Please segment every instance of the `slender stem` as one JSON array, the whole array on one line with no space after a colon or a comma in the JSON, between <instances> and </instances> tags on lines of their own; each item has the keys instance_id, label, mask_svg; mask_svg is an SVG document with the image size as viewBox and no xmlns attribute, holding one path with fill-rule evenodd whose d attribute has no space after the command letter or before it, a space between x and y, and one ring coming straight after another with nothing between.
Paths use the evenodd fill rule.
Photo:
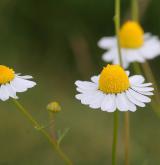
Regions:
<instances>
[{"instance_id":1,"label":"slender stem","mask_svg":"<svg viewBox=\"0 0 160 165\"><path fill-rule=\"evenodd\" d=\"M140 65L138 64L140 63L135 62L131 65L133 66L133 71L134 69L135 74L142 74L142 70Z\"/></svg>"},{"instance_id":2,"label":"slender stem","mask_svg":"<svg viewBox=\"0 0 160 165\"><path fill-rule=\"evenodd\" d=\"M120 29L120 0L115 0L115 14L114 19L115 27L115 31L117 38L117 43L118 53L119 63L122 67L123 66L122 63L121 47L120 44L120 31L119 33Z\"/></svg>"},{"instance_id":3,"label":"slender stem","mask_svg":"<svg viewBox=\"0 0 160 165\"><path fill-rule=\"evenodd\" d=\"M131 9L132 7L132 18L133 20L138 22L139 19L138 14L139 16L138 9L138 0L132 0Z\"/></svg>"},{"instance_id":4,"label":"slender stem","mask_svg":"<svg viewBox=\"0 0 160 165\"><path fill-rule=\"evenodd\" d=\"M114 121L113 125L114 123L113 135L112 150L112 165L116 165L116 156L117 142L118 128L118 111L115 111L114 114L114 119L113 123Z\"/></svg>"},{"instance_id":5,"label":"slender stem","mask_svg":"<svg viewBox=\"0 0 160 165\"><path fill-rule=\"evenodd\" d=\"M120 65L123 66L122 63L121 47L120 46L120 31L119 33L120 29L120 0L115 0L115 13L114 20L115 26L115 30L117 41L118 54L119 62ZM118 127L118 111L117 111L115 112L114 113L114 121L113 126L114 124L113 135L112 150L112 165L116 165L116 157L117 143Z\"/></svg>"},{"instance_id":6,"label":"slender stem","mask_svg":"<svg viewBox=\"0 0 160 165\"><path fill-rule=\"evenodd\" d=\"M55 140L51 138L49 134L43 129L39 129L39 130L44 136L52 145L53 147L64 162L68 165L72 165L71 161L70 160L63 152L60 147ZM14 104L18 107L18 108L25 116L31 123L34 127L35 128L41 128L41 126L33 117L17 100L13 99Z\"/></svg>"},{"instance_id":7,"label":"slender stem","mask_svg":"<svg viewBox=\"0 0 160 165\"><path fill-rule=\"evenodd\" d=\"M129 112L125 112L125 165L129 165L129 133L130 135L129 127L130 129L129 124Z\"/></svg>"},{"instance_id":8,"label":"slender stem","mask_svg":"<svg viewBox=\"0 0 160 165\"><path fill-rule=\"evenodd\" d=\"M49 121L53 123L52 124L50 127L50 131L52 138L56 140L57 138L56 132L55 129L55 114L53 112L49 112Z\"/></svg>"}]
</instances>

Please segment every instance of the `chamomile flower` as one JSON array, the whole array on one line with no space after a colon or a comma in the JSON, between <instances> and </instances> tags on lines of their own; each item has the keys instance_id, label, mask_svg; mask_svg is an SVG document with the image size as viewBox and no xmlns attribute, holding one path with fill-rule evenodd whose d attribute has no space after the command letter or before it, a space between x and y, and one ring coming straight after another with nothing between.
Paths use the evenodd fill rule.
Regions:
<instances>
[{"instance_id":1,"label":"chamomile flower","mask_svg":"<svg viewBox=\"0 0 160 165\"><path fill-rule=\"evenodd\" d=\"M81 101L82 104L89 105L90 108L96 109L100 108L102 111L113 112L117 109L121 111L132 111L132 112L136 111L138 105L140 107L145 107L145 104L150 102L152 100L146 96L153 95L153 90L155 90L151 87L152 83L144 83L145 80L143 76L139 75L129 76L129 72L128 71L124 71L123 68L118 65L106 65L108 66L104 67L100 75L91 77L91 81L76 81L75 83L77 87L77 91L81 93L76 95L76 98Z\"/></svg>"},{"instance_id":2,"label":"chamomile flower","mask_svg":"<svg viewBox=\"0 0 160 165\"><path fill-rule=\"evenodd\" d=\"M127 68L131 62L138 62L142 63L146 61L148 59L152 59L160 55L160 41L157 36L154 36L149 33L144 33L144 32L141 26L136 22L132 21L129 21L124 24L123 25L120 30L120 42L122 55L123 67ZM102 59L107 62L111 62L114 64L119 64L118 58L117 41L116 37L112 37L104 37L97 43L100 48L108 50L109 51L105 52L102 56Z\"/></svg>"},{"instance_id":3,"label":"chamomile flower","mask_svg":"<svg viewBox=\"0 0 160 165\"><path fill-rule=\"evenodd\" d=\"M9 97L11 97L15 99L19 98L16 95L17 92L23 92L27 91L28 88L31 88L35 86L37 84L29 79L32 79L32 76L27 75L25 76L21 76L20 74L16 74L13 69L10 69L9 67L2 65L0 65L0 100L5 101L9 99Z\"/></svg>"}]
</instances>

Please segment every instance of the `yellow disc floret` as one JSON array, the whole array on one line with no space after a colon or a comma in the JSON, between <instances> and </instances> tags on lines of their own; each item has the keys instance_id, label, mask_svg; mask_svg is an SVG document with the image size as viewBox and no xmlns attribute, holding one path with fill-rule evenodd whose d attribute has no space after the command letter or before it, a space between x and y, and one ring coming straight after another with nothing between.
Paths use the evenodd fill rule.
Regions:
<instances>
[{"instance_id":1,"label":"yellow disc floret","mask_svg":"<svg viewBox=\"0 0 160 165\"><path fill-rule=\"evenodd\" d=\"M14 79L15 75L15 72L11 69L8 67L1 65L0 66L0 84L5 84L9 82Z\"/></svg>"},{"instance_id":2,"label":"yellow disc floret","mask_svg":"<svg viewBox=\"0 0 160 165\"><path fill-rule=\"evenodd\" d=\"M120 32L120 43L122 48L138 48L142 46L144 42L144 37L143 39L144 32L141 26L136 22L132 21L129 21L127 22L121 27Z\"/></svg>"},{"instance_id":3,"label":"yellow disc floret","mask_svg":"<svg viewBox=\"0 0 160 165\"><path fill-rule=\"evenodd\" d=\"M115 93L120 93L128 89L130 85L128 77L126 73L121 66L117 65L107 65L107 67L104 67L100 75L99 82L99 90L103 91L105 93L112 93L117 94Z\"/></svg>"}]
</instances>

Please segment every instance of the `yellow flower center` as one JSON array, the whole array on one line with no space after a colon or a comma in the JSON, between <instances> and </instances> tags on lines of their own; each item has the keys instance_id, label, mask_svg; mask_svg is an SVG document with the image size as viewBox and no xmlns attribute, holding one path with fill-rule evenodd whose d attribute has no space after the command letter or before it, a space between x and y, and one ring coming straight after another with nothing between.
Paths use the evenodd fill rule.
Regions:
<instances>
[{"instance_id":1,"label":"yellow flower center","mask_svg":"<svg viewBox=\"0 0 160 165\"><path fill-rule=\"evenodd\" d=\"M15 75L15 72L11 69L8 67L1 65L0 66L0 84L5 84L9 82L14 79Z\"/></svg>"},{"instance_id":2,"label":"yellow flower center","mask_svg":"<svg viewBox=\"0 0 160 165\"><path fill-rule=\"evenodd\" d=\"M106 65L108 66L104 67L100 75L99 82L99 90L103 91L105 93L120 93L128 89L130 85L128 77L126 73L123 69L123 68L118 65Z\"/></svg>"},{"instance_id":3,"label":"yellow flower center","mask_svg":"<svg viewBox=\"0 0 160 165\"><path fill-rule=\"evenodd\" d=\"M138 48L142 46L144 42L144 37L143 39L144 32L141 26L136 22L132 21L129 21L127 22L121 27L120 32L120 43L122 48Z\"/></svg>"}]
</instances>

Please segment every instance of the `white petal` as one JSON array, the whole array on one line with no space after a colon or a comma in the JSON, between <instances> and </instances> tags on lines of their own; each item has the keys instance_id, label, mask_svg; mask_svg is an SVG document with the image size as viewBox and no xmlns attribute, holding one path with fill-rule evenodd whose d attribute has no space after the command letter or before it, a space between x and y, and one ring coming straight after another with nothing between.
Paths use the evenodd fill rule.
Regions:
<instances>
[{"instance_id":1,"label":"white petal","mask_svg":"<svg viewBox=\"0 0 160 165\"><path fill-rule=\"evenodd\" d=\"M138 93L135 91L131 89L128 90L133 97L141 102L147 103L151 101L151 99L139 93Z\"/></svg>"},{"instance_id":2,"label":"white petal","mask_svg":"<svg viewBox=\"0 0 160 165\"><path fill-rule=\"evenodd\" d=\"M86 93L88 91L86 89L80 88L77 87L76 90L81 93Z\"/></svg>"},{"instance_id":3,"label":"white petal","mask_svg":"<svg viewBox=\"0 0 160 165\"><path fill-rule=\"evenodd\" d=\"M147 92L140 91L138 92L143 95L147 95L150 96L155 94L152 92Z\"/></svg>"},{"instance_id":4,"label":"white petal","mask_svg":"<svg viewBox=\"0 0 160 165\"><path fill-rule=\"evenodd\" d=\"M17 77L25 79L32 79L33 77L29 75L21 76L16 74L17 76Z\"/></svg>"},{"instance_id":5,"label":"white petal","mask_svg":"<svg viewBox=\"0 0 160 165\"><path fill-rule=\"evenodd\" d=\"M106 94L101 105L101 107L102 111L113 112L117 109L116 108L115 95L113 94L108 94L107 96Z\"/></svg>"},{"instance_id":6,"label":"white petal","mask_svg":"<svg viewBox=\"0 0 160 165\"><path fill-rule=\"evenodd\" d=\"M154 88L152 87L139 87L131 86L132 89L138 92L149 92L154 90Z\"/></svg>"},{"instance_id":7,"label":"white petal","mask_svg":"<svg viewBox=\"0 0 160 165\"><path fill-rule=\"evenodd\" d=\"M103 49L108 49L116 45L116 38L114 37L103 37L103 39L102 37L98 43L98 46Z\"/></svg>"},{"instance_id":8,"label":"white petal","mask_svg":"<svg viewBox=\"0 0 160 165\"><path fill-rule=\"evenodd\" d=\"M148 32L144 34L144 40L148 40L151 36L151 33Z\"/></svg>"},{"instance_id":9,"label":"white petal","mask_svg":"<svg viewBox=\"0 0 160 165\"><path fill-rule=\"evenodd\" d=\"M143 46L141 47L140 51L141 55L147 59L151 59L159 55L160 55L160 42L158 38L159 37L153 36L150 37L145 41Z\"/></svg>"},{"instance_id":10,"label":"white petal","mask_svg":"<svg viewBox=\"0 0 160 165\"><path fill-rule=\"evenodd\" d=\"M92 76L91 79L91 81L97 84L99 83L99 77L101 76Z\"/></svg>"},{"instance_id":11,"label":"white petal","mask_svg":"<svg viewBox=\"0 0 160 165\"><path fill-rule=\"evenodd\" d=\"M117 49L112 49L108 51L103 54L102 55L102 60L106 62L110 62L113 61L114 58L117 58L115 57L117 53Z\"/></svg>"},{"instance_id":12,"label":"white petal","mask_svg":"<svg viewBox=\"0 0 160 165\"><path fill-rule=\"evenodd\" d=\"M129 112L130 111L135 112L136 110L137 109L135 104L129 100L126 94L126 92L124 92L124 96L126 104L127 104Z\"/></svg>"},{"instance_id":13,"label":"white petal","mask_svg":"<svg viewBox=\"0 0 160 165\"><path fill-rule=\"evenodd\" d=\"M101 104L101 102L102 102L105 95L106 94L104 94L100 91L92 91L94 92L90 92L79 94L78 93L75 97L79 100L80 100L82 104L88 105L92 108L97 109L95 108L100 108Z\"/></svg>"},{"instance_id":14,"label":"white petal","mask_svg":"<svg viewBox=\"0 0 160 165\"><path fill-rule=\"evenodd\" d=\"M139 49L123 49L125 55L128 62L133 62L138 61L136 62L141 62L141 63L145 61L144 57L140 55L142 54L139 52Z\"/></svg>"},{"instance_id":15,"label":"white petal","mask_svg":"<svg viewBox=\"0 0 160 165\"><path fill-rule=\"evenodd\" d=\"M142 84L136 84L133 86L142 87L147 87L152 85L152 83L144 83Z\"/></svg>"},{"instance_id":16,"label":"white petal","mask_svg":"<svg viewBox=\"0 0 160 165\"><path fill-rule=\"evenodd\" d=\"M0 99L3 101L7 101L5 100L9 99L9 95L7 90L5 89L4 85L1 85L0 90Z\"/></svg>"},{"instance_id":17,"label":"white petal","mask_svg":"<svg viewBox=\"0 0 160 165\"><path fill-rule=\"evenodd\" d=\"M10 82L11 86L13 87L16 92L23 92L27 90L29 88L31 88L35 86L37 84L35 82L28 80L22 79L18 77L16 77L13 79L14 80Z\"/></svg>"},{"instance_id":18,"label":"white petal","mask_svg":"<svg viewBox=\"0 0 160 165\"><path fill-rule=\"evenodd\" d=\"M127 111L128 109L128 107L125 100L124 93L120 93L122 94L117 94L116 97L116 104L117 108L121 111Z\"/></svg>"},{"instance_id":19,"label":"white petal","mask_svg":"<svg viewBox=\"0 0 160 165\"><path fill-rule=\"evenodd\" d=\"M10 84L6 84L5 87L5 88L8 92L9 96L16 99L18 98L16 95L16 91L14 90Z\"/></svg>"},{"instance_id":20,"label":"white petal","mask_svg":"<svg viewBox=\"0 0 160 165\"><path fill-rule=\"evenodd\" d=\"M93 90L97 89L97 84L93 83L94 82L84 81L79 81L79 80L75 82L75 85L80 88L87 90L91 90L89 89Z\"/></svg>"},{"instance_id":21,"label":"white petal","mask_svg":"<svg viewBox=\"0 0 160 165\"><path fill-rule=\"evenodd\" d=\"M129 77L129 79L131 86L134 85L132 86L142 84L144 81L145 80L143 76L139 75L136 75Z\"/></svg>"},{"instance_id":22,"label":"white petal","mask_svg":"<svg viewBox=\"0 0 160 165\"><path fill-rule=\"evenodd\" d=\"M94 96L89 94L78 94L77 93L76 98L81 101L82 104L89 105L92 100Z\"/></svg>"},{"instance_id":23,"label":"white petal","mask_svg":"<svg viewBox=\"0 0 160 165\"><path fill-rule=\"evenodd\" d=\"M98 92L94 95L92 96L94 96L90 104L89 103L89 107L93 108L94 109L100 108L101 106L101 104L105 96L105 94L104 94L100 91L96 91Z\"/></svg>"},{"instance_id":24,"label":"white petal","mask_svg":"<svg viewBox=\"0 0 160 165\"><path fill-rule=\"evenodd\" d=\"M127 90L126 93L127 96L130 101L136 105L140 107L145 107L145 104L142 102L138 100L134 97L131 95L130 91Z\"/></svg>"},{"instance_id":25,"label":"white petal","mask_svg":"<svg viewBox=\"0 0 160 165\"><path fill-rule=\"evenodd\" d=\"M125 71L128 77L130 75L130 71L126 70L128 71Z\"/></svg>"},{"instance_id":26,"label":"white petal","mask_svg":"<svg viewBox=\"0 0 160 165\"><path fill-rule=\"evenodd\" d=\"M121 111L128 111L129 110L133 112L136 111L136 106L131 102L129 100L125 93L124 92L120 94L117 94L116 98L116 102L117 108Z\"/></svg>"}]
</instances>

